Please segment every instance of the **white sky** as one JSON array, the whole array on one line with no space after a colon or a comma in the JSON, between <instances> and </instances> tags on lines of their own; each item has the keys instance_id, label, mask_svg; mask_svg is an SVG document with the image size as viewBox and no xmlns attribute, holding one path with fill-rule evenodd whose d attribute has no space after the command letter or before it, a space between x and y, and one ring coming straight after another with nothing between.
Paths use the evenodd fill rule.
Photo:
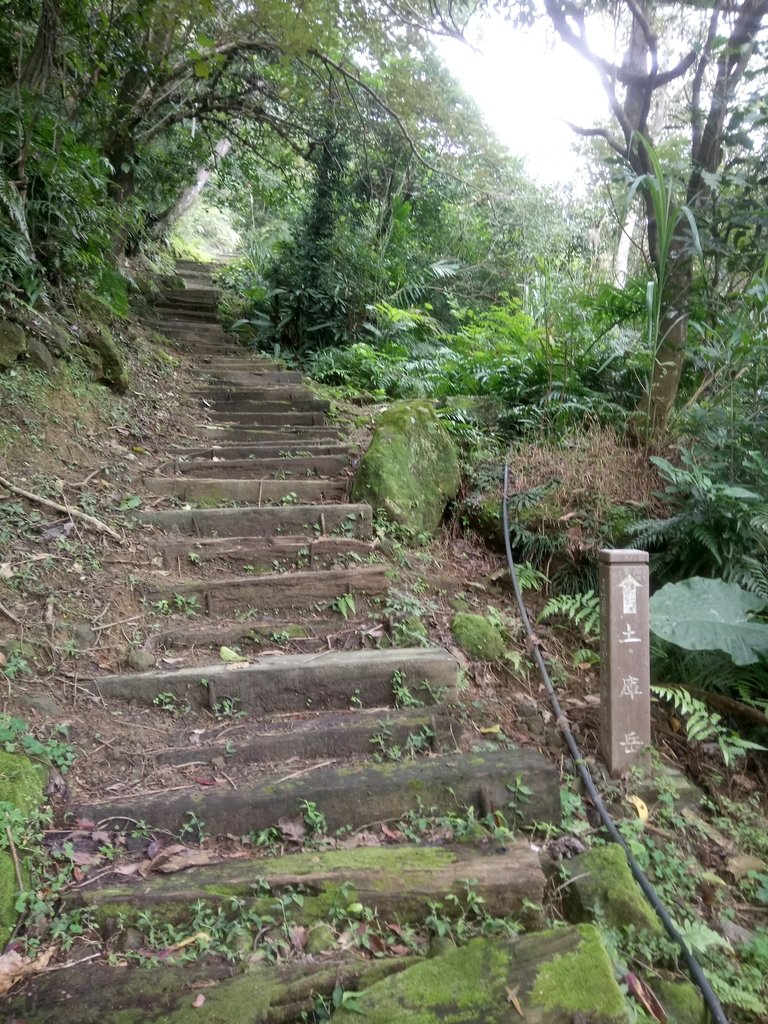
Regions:
<instances>
[{"instance_id":1,"label":"white sky","mask_svg":"<svg viewBox=\"0 0 768 1024\"><path fill-rule=\"evenodd\" d=\"M436 47L452 73L478 104L488 124L514 155L524 157L531 176L545 183L574 182L584 162L572 149L576 137L565 122L570 121L583 126L591 126L608 118L608 105L595 71L559 39L553 42L554 33L541 22L525 32L495 15L476 25L470 39L477 51L457 41L442 39L436 41ZM603 38L601 49L608 57L612 49L609 39Z\"/></svg>"}]
</instances>

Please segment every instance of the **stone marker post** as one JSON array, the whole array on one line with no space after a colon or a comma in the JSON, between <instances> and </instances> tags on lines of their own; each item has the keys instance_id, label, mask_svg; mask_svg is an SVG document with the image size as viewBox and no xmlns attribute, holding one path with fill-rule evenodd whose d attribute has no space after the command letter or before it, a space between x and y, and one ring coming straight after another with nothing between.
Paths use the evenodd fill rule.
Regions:
<instances>
[{"instance_id":1,"label":"stone marker post","mask_svg":"<svg viewBox=\"0 0 768 1024\"><path fill-rule=\"evenodd\" d=\"M648 603L649 599L648 552L636 550L600 550L598 556L600 567L601 689L601 753L611 775L618 775L636 762L641 751L650 744L650 672Z\"/></svg>"}]
</instances>

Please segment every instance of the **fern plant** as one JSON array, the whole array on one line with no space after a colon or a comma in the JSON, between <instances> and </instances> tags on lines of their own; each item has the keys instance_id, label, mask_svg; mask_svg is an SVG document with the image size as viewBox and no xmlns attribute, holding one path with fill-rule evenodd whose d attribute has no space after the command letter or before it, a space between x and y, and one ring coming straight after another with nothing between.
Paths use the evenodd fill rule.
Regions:
<instances>
[{"instance_id":1,"label":"fern plant","mask_svg":"<svg viewBox=\"0 0 768 1024\"><path fill-rule=\"evenodd\" d=\"M687 738L691 741L717 743L726 766L731 766L735 760L746 755L749 750L766 750L764 746L746 739L724 725L719 714L711 712L703 701L692 696L686 689L652 684L651 690L654 695L672 705L684 720Z\"/></svg>"},{"instance_id":2,"label":"fern plant","mask_svg":"<svg viewBox=\"0 0 768 1024\"><path fill-rule=\"evenodd\" d=\"M579 628L585 639L590 641L598 639L600 634L600 600L595 591L591 590L575 594L561 594L550 599L545 605L538 617L540 622L558 616L566 619Z\"/></svg>"}]
</instances>

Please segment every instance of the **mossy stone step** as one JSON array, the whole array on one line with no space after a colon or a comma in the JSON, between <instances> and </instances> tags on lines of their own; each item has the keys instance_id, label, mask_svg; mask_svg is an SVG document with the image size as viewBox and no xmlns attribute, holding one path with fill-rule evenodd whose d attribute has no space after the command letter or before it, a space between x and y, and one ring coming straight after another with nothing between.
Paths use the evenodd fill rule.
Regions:
<instances>
[{"instance_id":1,"label":"mossy stone step","mask_svg":"<svg viewBox=\"0 0 768 1024\"><path fill-rule=\"evenodd\" d=\"M342 431L336 427L287 427L283 429L276 429L268 427L250 427L203 424L198 428L205 439L217 443L253 444L260 443L285 446L290 443L299 446L305 444L317 444L339 442Z\"/></svg>"},{"instance_id":2,"label":"mossy stone step","mask_svg":"<svg viewBox=\"0 0 768 1024\"><path fill-rule=\"evenodd\" d=\"M30 1024L207 1024L286 1024L313 1013L318 996L330 999L337 985L351 992L406 968L413 958L364 961L349 955L321 960L280 965L252 964L244 974L230 963L211 959L184 966L165 964L151 971L145 967L111 967L101 963L78 964L70 969L36 977L22 993L12 996L8 1004L9 1017ZM196 1005L202 995L205 1001Z\"/></svg>"},{"instance_id":3,"label":"mossy stone step","mask_svg":"<svg viewBox=\"0 0 768 1024\"><path fill-rule=\"evenodd\" d=\"M436 707L408 709L377 708L362 710L313 714L306 718L265 720L263 732L241 739L217 742L214 735L210 744L202 735L198 745L168 750L151 756L155 763L177 765L221 758L229 764L276 764L293 759L302 762L319 762L331 752L335 760L366 757L378 752L383 758L394 759L399 749L403 758L416 742L420 753L441 753L455 751L464 732L459 719Z\"/></svg>"},{"instance_id":4,"label":"mossy stone step","mask_svg":"<svg viewBox=\"0 0 768 1024\"><path fill-rule=\"evenodd\" d=\"M429 1024L510 1024L523 1019L529 1024L574 1024L578 1019L594 1024L629 1024L629 1006L615 979L613 968L599 932L591 925L527 934L507 942L480 937L457 949L410 967L407 971L369 987L355 1002L355 1013L343 1009L333 1015L333 1021L345 1024L362 1021L368 1024L392 1024L396 1021Z\"/></svg>"},{"instance_id":5,"label":"mossy stone step","mask_svg":"<svg viewBox=\"0 0 768 1024\"><path fill-rule=\"evenodd\" d=\"M243 383L256 385L269 383L280 384L300 384L303 379L301 374L297 371L262 369L260 364L254 360L224 360L216 359L201 367L204 373L211 379L233 384Z\"/></svg>"},{"instance_id":6,"label":"mossy stone step","mask_svg":"<svg viewBox=\"0 0 768 1024\"><path fill-rule=\"evenodd\" d=\"M217 565L229 568L251 566L250 571L273 571L275 562L292 562L294 566L309 569L327 568L335 562L351 555L363 560L374 551L374 542L343 537L308 538L304 536L278 536L269 538L251 537L196 539L189 538L167 539L154 545L162 555L166 568L176 569L180 563L188 568L192 564Z\"/></svg>"},{"instance_id":7,"label":"mossy stone step","mask_svg":"<svg viewBox=\"0 0 768 1024\"><path fill-rule=\"evenodd\" d=\"M418 925L428 916L433 901L444 905L446 919L457 919L465 905L469 878L473 892L483 900L485 912L497 918L519 914L527 904L542 901L545 881L537 854L527 841L522 840L480 851L468 846L432 847L404 845L300 853L249 860L235 860L176 874L108 883L97 889L80 890L64 901L65 908L87 907L104 930L114 931L115 923L134 925L142 911L161 915L163 921L175 924L190 923L197 900L226 913L233 899L244 900L255 913L265 916L275 913L279 896L303 887L306 894L302 904L290 910L291 922L309 925L327 917L332 907L359 903L375 911L381 920ZM254 897L254 877L264 881L270 889Z\"/></svg>"},{"instance_id":8,"label":"mossy stone step","mask_svg":"<svg viewBox=\"0 0 768 1024\"><path fill-rule=\"evenodd\" d=\"M262 613L288 609L333 608L342 597L359 605L363 597L376 597L385 594L388 588L386 568L382 563L338 569L326 569L225 577L211 580L177 581L161 586L146 586L144 596L152 604L166 599L172 607L177 600L196 598L199 609L211 617L248 613L252 608Z\"/></svg>"},{"instance_id":9,"label":"mossy stone step","mask_svg":"<svg viewBox=\"0 0 768 1024\"><path fill-rule=\"evenodd\" d=\"M330 403L326 400L315 399L311 397L282 400L243 397L203 399L205 406L218 413L290 413L294 412L313 413L328 413L330 409Z\"/></svg>"},{"instance_id":10,"label":"mossy stone step","mask_svg":"<svg viewBox=\"0 0 768 1024\"><path fill-rule=\"evenodd\" d=\"M172 303L162 300L155 303L153 307L155 318L160 319L175 319L193 323L198 322L216 322L215 310L208 307L197 308L193 305L189 306L183 306L177 303Z\"/></svg>"},{"instance_id":11,"label":"mossy stone step","mask_svg":"<svg viewBox=\"0 0 768 1024\"><path fill-rule=\"evenodd\" d=\"M306 479L310 477L320 477L329 478L342 472L348 464L347 455L319 455L312 457L292 457L238 458L223 459L220 455L214 458L194 459L180 459L159 467L161 471L171 470L186 476L210 477L214 474L218 480L229 476L242 479L259 478Z\"/></svg>"},{"instance_id":12,"label":"mossy stone step","mask_svg":"<svg viewBox=\"0 0 768 1024\"><path fill-rule=\"evenodd\" d=\"M200 385L193 393L197 397L210 401L237 399L242 398L250 401L269 400L287 402L313 399L314 395L309 388L295 385L255 385L237 384L233 385L217 384Z\"/></svg>"},{"instance_id":13,"label":"mossy stone step","mask_svg":"<svg viewBox=\"0 0 768 1024\"><path fill-rule=\"evenodd\" d=\"M372 538L372 514L370 506L362 504L335 504L327 506L302 505L208 509L172 509L160 511L135 513L132 518L137 522L157 527L161 530L181 536L208 537L234 537L307 536L311 538L338 533L342 535L367 540Z\"/></svg>"},{"instance_id":14,"label":"mossy stone step","mask_svg":"<svg viewBox=\"0 0 768 1024\"><path fill-rule=\"evenodd\" d=\"M280 428L286 425L297 426L322 426L327 422L324 412L298 412L287 410L276 412L239 411L233 408L225 411L208 410L208 416L213 423L230 423L247 426L253 425Z\"/></svg>"},{"instance_id":15,"label":"mossy stone step","mask_svg":"<svg viewBox=\"0 0 768 1024\"><path fill-rule=\"evenodd\" d=\"M346 496L348 486L345 480L316 479L232 478L226 471L219 477L216 473L216 465L209 463L207 477L169 476L148 477L145 481L145 490L152 494L170 496L186 501L204 500L209 503L222 503L232 500L260 503L279 503L286 499L304 504L340 501Z\"/></svg>"},{"instance_id":16,"label":"mossy stone step","mask_svg":"<svg viewBox=\"0 0 768 1024\"><path fill-rule=\"evenodd\" d=\"M477 816L504 815L522 825L545 822L559 825L561 816L558 772L550 761L532 749L507 749L486 753L443 755L400 763L367 763L317 769L299 776L292 772L262 777L261 781L240 785L237 790L193 786L184 790L90 802L70 809L76 816L97 822L110 819L116 827L121 819L143 821L151 829L166 829L177 834L193 813L209 835L245 835L274 826L280 818L299 816L304 801L315 804L331 832L349 826L356 829L373 822L397 821L413 812L438 815L474 811ZM521 780L531 793L525 801L515 800L511 790Z\"/></svg>"},{"instance_id":17,"label":"mossy stone step","mask_svg":"<svg viewBox=\"0 0 768 1024\"><path fill-rule=\"evenodd\" d=\"M231 646L243 645L246 650L255 647L256 657L264 645L273 650L276 645L289 647L293 653L306 653L329 650L327 638L341 633L354 637L368 629L385 631L380 615L372 617L353 613L340 625L338 615L326 610L325 614L302 610L299 616L287 612L282 615L267 617L262 615L212 620L195 618L174 619L160 625L157 633L158 643L169 649L219 650L222 645ZM360 636L360 643L354 643L357 648L365 639Z\"/></svg>"},{"instance_id":18,"label":"mossy stone step","mask_svg":"<svg viewBox=\"0 0 768 1024\"><path fill-rule=\"evenodd\" d=\"M393 706L396 698L392 683L396 673L415 699L428 706L436 702L433 695L455 697L458 683L458 663L450 653L441 648L393 648L384 650L364 650L349 652L328 651L322 654L273 656L246 662L205 664L172 670L157 670L121 675L102 676L82 683L84 687L107 698L125 699L139 704L152 705L158 694L165 693L196 708L211 709L225 699L234 700L237 708L256 716L312 711L338 711L350 709L354 700L362 708L384 708Z\"/></svg>"}]
</instances>

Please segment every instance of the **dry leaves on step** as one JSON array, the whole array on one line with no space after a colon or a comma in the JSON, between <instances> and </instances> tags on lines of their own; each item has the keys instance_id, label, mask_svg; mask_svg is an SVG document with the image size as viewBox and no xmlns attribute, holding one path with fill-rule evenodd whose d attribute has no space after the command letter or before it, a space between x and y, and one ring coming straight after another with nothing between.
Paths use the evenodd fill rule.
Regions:
<instances>
[{"instance_id":1,"label":"dry leaves on step","mask_svg":"<svg viewBox=\"0 0 768 1024\"><path fill-rule=\"evenodd\" d=\"M12 950L0 956L0 996L4 995L16 984L26 978L45 969L54 955L55 947L49 947L37 959L33 960L22 956L17 952Z\"/></svg>"},{"instance_id":2,"label":"dry leaves on step","mask_svg":"<svg viewBox=\"0 0 768 1024\"><path fill-rule=\"evenodd\" d=\"M637 1001L650 1016L661 1024L667 1024L667 1013L651 989L634 973L628 972L624 979L629 995Z\"/></svg>"},{"instance_id":3,"label":"dry leaves on step","mask_svg":"<svg viewBox=\"0 0 768 1024\"><path fill-rule=\"evenodd\" d=\"M286 841L300 845L306 835L306 828L305 824L301 818L295 819L279 818L277 825L283 837Z\"/></svg>"},{"instance_id":4,"label":"dry leaves on step","mask_svg":"<svg viewBox=\"0 0 768 1024\"><path fill-rule=\"evenodd\" d=\"M226 859L213 850L186 847L181 844L174 844L160 851L149 863L147 870L162 873L174 873L192 867L210 865L220 863Z\"/></svg>"}]
</instances>

